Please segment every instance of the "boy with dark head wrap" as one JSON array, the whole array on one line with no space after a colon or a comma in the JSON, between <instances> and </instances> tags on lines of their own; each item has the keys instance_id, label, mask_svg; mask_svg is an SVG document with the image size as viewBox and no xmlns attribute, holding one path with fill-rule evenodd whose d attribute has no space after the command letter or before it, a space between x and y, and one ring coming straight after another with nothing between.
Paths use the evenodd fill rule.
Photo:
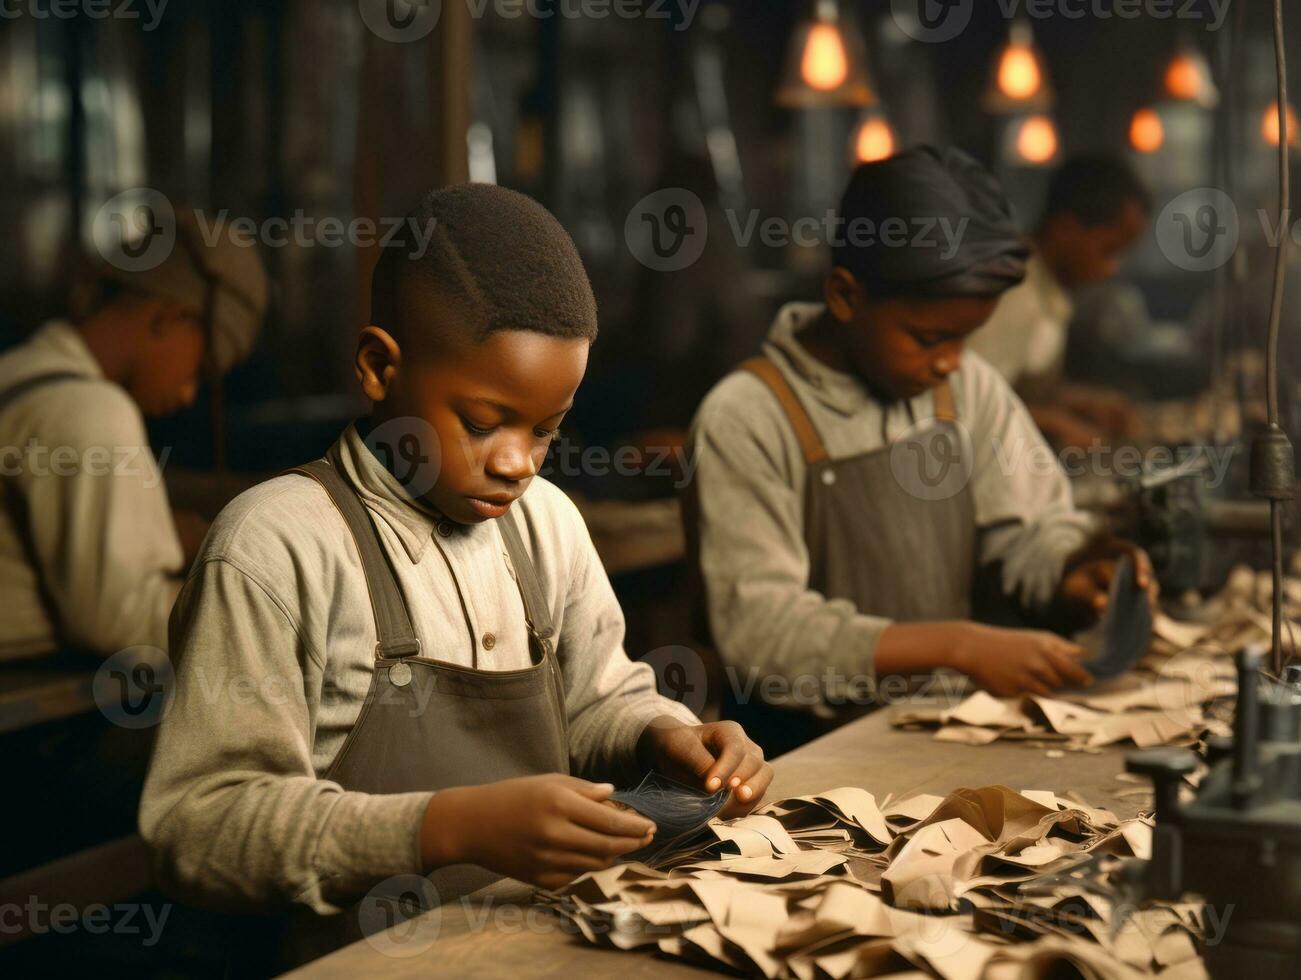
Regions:
<instances>
[{"instance_id":1,"label":"boy with dark head wrap","mask_svg":"<svg viewBox=\"0 0 1301 980\"><path fill-rule=\"evenodd\" d=\"M1089 682L1081 648L1048 631L996 629L970 621L978 573L1001 568L1000 590L1019 601L1028 617L1056 613L1056 625L1082 625L1102 611L1116 556L1132 552L1143 588L1152 578L1146 555L1126 544L1090 542L1091 524L1074 508L1068 482L1020 402L989 364L963 350L965 339L989 317L1003 292L1022 281L1028 254L995 178L962 152L923 147L856 170L842 201L823 304L790 304L779 312L762 355L722 381L705 400L694 423L700 563L713 639L722 655L769 705L809 709L824 718L844 718L849 704L871 704L887 675L915 675L943 667L956 669L996 694L1039 693ZM816 729L791 712L775 717L753 704L736 708L770 750L785 749Z\"/></svg>"}]
</instances>

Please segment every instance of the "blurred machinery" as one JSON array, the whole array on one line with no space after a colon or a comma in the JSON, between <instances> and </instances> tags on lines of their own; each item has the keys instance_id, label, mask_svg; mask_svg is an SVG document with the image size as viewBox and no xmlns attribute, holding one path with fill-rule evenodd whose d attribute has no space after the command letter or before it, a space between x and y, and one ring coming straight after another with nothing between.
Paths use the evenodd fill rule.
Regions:
<instances>
[{"instance_id":1,"label":"blurred machinery","mask_svg":"<svg viewBox=\"0 0 1301 980\"><path fill-rule=\"evenodd\" d=\"M1262 674L1266 650L1248 649L1239 654L1236 722L1233 738L1212 739L1208 747L1209 770L1192 801L1181 804L1180 792L1185 776L1197 769L1199 757L1189 749L1161 748L1132 753L1127 760L1129 771L1149 777L1154 784L1156 824L1150 861L1131 861L1120 874L1121 890L1137 901L1177 901L1191 892L1204 902L1203 921L1214 938L1202 951L1212 978L1279 978L1295 976L1301 957L1301 682L1301 670L1292 666L1283 682Z\"/></svg>"},{"instance_id":2,"label":"blurred machinery","mask_svg":"<svg viewBox=\"0 0 1301 980\"><path fill-rule=\"evenodd\" d=\"M1149 552L1164 594L1175 598L1191 590L1207 595L1220 589L1234 565L1245 563L1258 568L1268 568L1272 556L1269 502L1252 498L1249 488L1249 452L1241 445L1187 446L1171 450L1171 458L1184 460L1168 467L1144 471L1140 476L1076 482L1077 503L1084 508L1107 515L1117 533L1141 544ZM1291 521L1291 510L1284 515Z\"/></svg>"}]
</instances>

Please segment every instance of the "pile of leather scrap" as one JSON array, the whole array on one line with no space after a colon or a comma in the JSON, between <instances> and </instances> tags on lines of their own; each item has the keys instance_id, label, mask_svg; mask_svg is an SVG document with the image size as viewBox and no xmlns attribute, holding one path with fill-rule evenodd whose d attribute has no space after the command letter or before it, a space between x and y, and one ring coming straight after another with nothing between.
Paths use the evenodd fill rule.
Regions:
<instances>
[{"instance_id":1,"label":"pile of leather scrap","mask_svg":"<svg viewBox=\"0 0 1301 980\"><path fill-rule=\"evenodd\" d=\"M1157 974L1172 980L1206 976L1195 949L1201 928L1192 905L1133 910L1110 884L1109 867L1125 857L1148 857L1152 825L1144 819L1120 821L1112 813L1048 793L993 786L956 791L946 798L924 795L879 803L867 790L849 787L772 803L750 817L709 823L695 844L653 867L631 863L586 875L561 892L542 894L539 899L570 920L588 941L609 947L655 951L716 968L772 978L939 977L949 980L1050 976L1069 963L1084 977L1112 978Z\"/></svg>"},{"instance_id":2,"label":"pile of leather scrap","mask_svg":"<svg viewBox=\"0 0 1301 980\"><path fill-rule=\"evenodd\" d=\"M1207 734L1228 734L1231 702L1237 690L1233 655L1245 645L1270 642L1270 575L1242 568L1235 570L1224 589L1202 606L1198 623L1181 622L1164 615L1155 616L1153 638L1147 653L1132 671L1088 689L1058 692L1052 697L997 698L980 691L953 705L910 703L895 710L890 719L896 727L937 727L936 739L978 745L1002 739L1028 740L1071 751L1094 751L1108 744L1130 742L1140 747L1195 744ZM1301 608L1301 580L1286 579L1289 632L1301 637L1301 629L1294 621Z\"/></svg>"}]
</instances>

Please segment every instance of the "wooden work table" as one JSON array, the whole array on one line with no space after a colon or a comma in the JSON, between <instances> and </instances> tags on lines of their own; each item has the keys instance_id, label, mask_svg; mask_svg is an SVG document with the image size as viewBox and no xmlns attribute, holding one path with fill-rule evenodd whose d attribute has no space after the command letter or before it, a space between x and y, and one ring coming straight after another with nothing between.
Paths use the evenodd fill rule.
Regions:
<instances>
[{"instance_id":1,"label":"wooden work table","mask_svg":"<svg viewBox=\"0 0 1301 980\"><path fill-rule=\"evenodd\" d=\"M438 976L479 977L562 976L567 977L618 976L624 980L645 977L718 975L643 951L625 952L593 947L571 933L559 918L529 906L530 889L517 882L505 882L430 913L416 923L403 923L401 936L382 933L316 961L292 975L315 980L381 975L393 978ZM1007 741L978 747L934 741L932 733L892 730L887 709L857 721L774 761L776 777L768 799L804 795L844 785L864 786L880 799L892 793L898 796L924 792L943 795L955 789L1002 783L1014 789L1052 790L1060 795L1074 789L1092 806L1109 808L1123 818L1133 816L1140 800L1119 797L1116 791L1134 788L1115 779L1123 771L1125 748L1112 747L1099 754L1067 753L1061 758L1050 758L1045 749Z\"/></svg>"}]
</instances>

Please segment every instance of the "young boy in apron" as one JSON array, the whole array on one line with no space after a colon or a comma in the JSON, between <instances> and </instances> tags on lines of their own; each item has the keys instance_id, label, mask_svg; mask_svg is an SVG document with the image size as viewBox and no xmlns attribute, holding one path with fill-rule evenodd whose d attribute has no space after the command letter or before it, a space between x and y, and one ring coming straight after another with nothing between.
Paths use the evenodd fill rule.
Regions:
<instances>
[{"instance_id":1,"label":"young boy in apron","mask_svg":"<svg viewBox=\"0 0 1301 980\"><path fill-rule=\"evenodd\" d=\"M710 631L734 681L727 699L771 754L808 739L821 727L878 702L880 692L904 693L916 677L938 668L953 668L995 694L1038 693L1089 682L1080 648L1051 631L997 628L970 621L978 572L985 572L1031 621L1079 628L1103 610L1114 563L1123 553L1134 556L1140 589L1154 580L1146 556L1131 544L1095 539L1090 521L1074 508L1069 484L1020 401L987 363L963 349L966 338L986 321L1004 292L1023 280L1027 252L997 181L965 153L924 147L857 170L842 200L822 304L790 304L779 312L761 356L723 380L702 403L692 431L698 466L692 504Z\"/></svg>"},{"instance_id":2,"label":"young boy in apron","mask_svg":"<svg viewBox=\"0 0 1301 980\"><path fill-rule=\"evenodd\" d=\"M430 875L439 900L452 900L502 875L553 888L645 845L655 829L647 819L603 803L613 789L654 767L709 791L731 787L734 812L754 807L772 778L761 752L734 723L702 724L686 708L658 696L652 669L630 662L622 647L624 619L579 514L561 491L535 475L582 379L598 322L591 289L572 241L546 209L522 195L486 184L435 191L409 220L406 239L383 251L372 282L372 322L361 331L354 368L373 413L345 430L324 458L244 493L218 517L177 603L170 630L177 679L141 806L141 829L171 890L209 907L238 910L304 907L325 921L394 876Z\"/></svg>"}]
</instances>

